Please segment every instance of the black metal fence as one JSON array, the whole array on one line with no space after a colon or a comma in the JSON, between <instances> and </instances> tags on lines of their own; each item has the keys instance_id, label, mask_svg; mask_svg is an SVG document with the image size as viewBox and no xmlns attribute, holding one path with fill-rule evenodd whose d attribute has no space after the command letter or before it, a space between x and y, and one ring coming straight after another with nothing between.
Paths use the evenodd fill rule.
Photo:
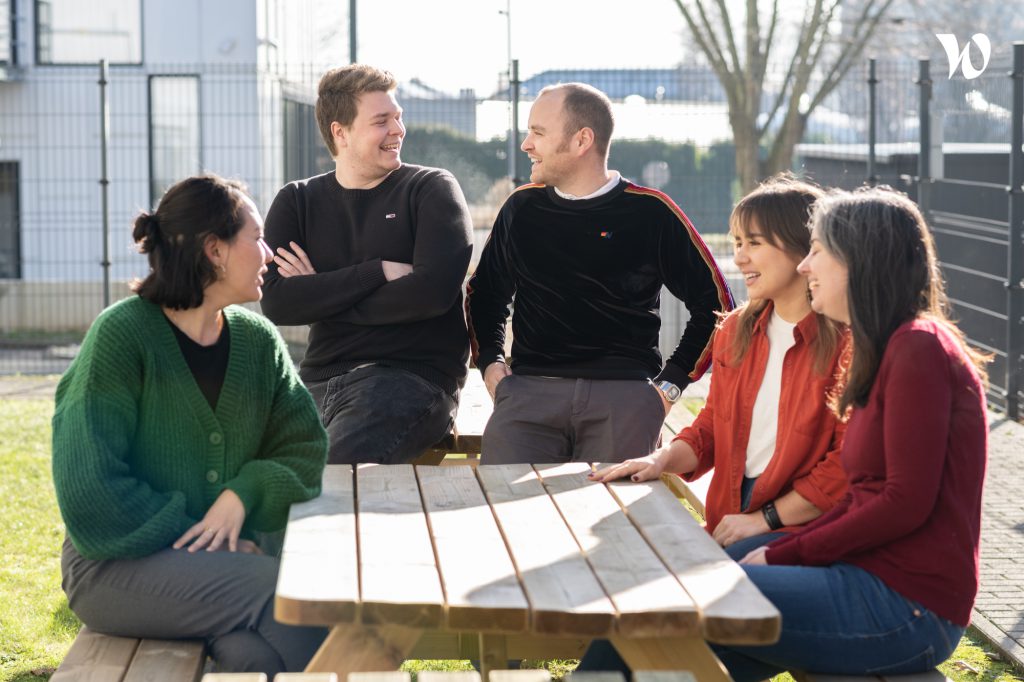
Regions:
<instances>
[{"instance_id":1,"label":"black metal fence","mask_svg":"<svg viewBox=\"0 0 1024 682\"><path fill-rule=\"evenodd\" d=\"M312 114L318 66L289 69L286 77L251 65L174 65L112 66L103 77L97 67L48 67L31 70L17 82L0 82L0 372L62 372L86 327L107 302L128 295L127 281L145 273L145 261L131 245L129 225L137 210L152 206L171 181L205 169L246 180L259 206L266 210L282 183L332 169ZM1019 418L1024 360L1024 244L1022 240L1022 67L991 65L981 78L967 80L926 63L863 62L810 117L795 166L822 184L847 187L881 181L905 190L919 201L934 228L955 313L973 343L993 354L991 402ZM725 95L711 71L699 65L644 69L554 69L514 82L516 87L482 95L467 89L450 95L417 80L401 84L398 95L409 128L403 148L404 161L449 168L459 180L470 204L480 246L500 205L528 165L509 129L514 110L523 128L535 93L550 82L582 80L610 93L618 124L609 164L631 179L663 190L679 204L707 238L727 274L732 271L726 222L738 190ZM687 317L680 305L665 302L665 350L672 348ZM285 330L288 339L301 343L305 329ZM741 279L729 277L739 299L744 293Z\"/></svg>"},{"instance_id":2,"label":"black metal fence","mask_svg":"<svg viewBox=\"0 0 1024 682\"><path fill-rule=\"evenodd\" d=\"M850 189L866 183L885 183L907 192L921 207L933 231L954 317L973 345L991 354L989 402L1015 419L1021 419L1024 383L1024 160L1024 43L1013 46L1013 63L991 63L980 77L969 79L949 74L945 64L935 65L924 59L911 67L866 63L862 84L847 84L869 106L867 143L841 146L804 143L801 147L801 167L821 183Z\"/></svg>"}]
</instances>

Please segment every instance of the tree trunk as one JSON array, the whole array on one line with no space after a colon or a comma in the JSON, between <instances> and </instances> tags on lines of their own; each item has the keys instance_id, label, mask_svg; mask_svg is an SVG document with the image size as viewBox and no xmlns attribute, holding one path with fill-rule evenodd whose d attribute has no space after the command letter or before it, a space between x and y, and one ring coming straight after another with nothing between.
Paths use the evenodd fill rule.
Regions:
<instances>
[{"instance_id":1,"label":"tree trunk","mask_svg":"<svg viewBox=\"0 0 1024 682\"><path fill-rule=\"evenodd\" d=\"M807 116L802 114L798 114L786 120L772 146L771 152L763 165L763 177L769 177L779 172L792 170L795 145L801 141L806 128Z\"/></svg>"},{"instance_id":2,"label":"tree trunk","mask_svg":"<svg viewBox=\"0 0 1024 682\"><path fill-rule=\"evenodd\" d=\"M740 114L730 116L734 144L736 172L741 191L744 195L755 187L761 179L761 172L759 160L759 141L757 133L755 120Z\"/></svg>"}]
</instances>

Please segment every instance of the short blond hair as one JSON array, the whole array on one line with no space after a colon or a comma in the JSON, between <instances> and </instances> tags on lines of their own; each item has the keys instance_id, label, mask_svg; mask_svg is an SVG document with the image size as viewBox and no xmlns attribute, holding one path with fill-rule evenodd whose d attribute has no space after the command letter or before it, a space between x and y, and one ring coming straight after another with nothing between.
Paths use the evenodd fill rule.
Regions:
<instances>
[{"instance_id":1,"label":"short blond hair","mask_svg":"<svg viewBox=\"0 0 1024 682\"><path fill-rule=\"evenodd\" d=\"M369 92L392 92L397 86L397 81L391 72L363 64L354 64L332 69L324 73L319 82L315 113L320 132L332 156L337 155L330 124L337 122L345 127L350 126L356 117L360 95Z\"/></svg>"}]
</instances>

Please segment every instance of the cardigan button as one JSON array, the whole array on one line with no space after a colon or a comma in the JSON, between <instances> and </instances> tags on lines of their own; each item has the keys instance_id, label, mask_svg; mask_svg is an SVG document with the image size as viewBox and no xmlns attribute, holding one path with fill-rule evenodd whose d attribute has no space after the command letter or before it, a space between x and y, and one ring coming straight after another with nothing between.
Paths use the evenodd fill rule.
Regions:
<instances>
[{"instance_id":1,"label":"cardigan button","mask_svg":"<svg viewBox=\"0 0 1024 682\"><path fill-rule=\"evenodd\" d=\"M210 434L209 439L210 443L214 445L218 445L222 442L223 438L222 434L218 432L214 432Z\"/></svg>"},{"instance_id":2,"label":"cardigan button","mask_svg":"<svg viewBox=\"0 0 1024 682\"><path fill-rule=\"evenodd\" d=\"M209 470L206 475L206 480L210 483L214 483L218 480L219 476L218 472L215 470Z\"/></svg>"}]
</instances>

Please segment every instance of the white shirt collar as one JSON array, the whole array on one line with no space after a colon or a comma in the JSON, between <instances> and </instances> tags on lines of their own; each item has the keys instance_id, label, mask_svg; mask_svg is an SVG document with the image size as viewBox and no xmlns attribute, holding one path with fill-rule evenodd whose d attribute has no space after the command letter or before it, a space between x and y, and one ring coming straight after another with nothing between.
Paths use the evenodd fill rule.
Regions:
<instances>
[{"instance_id":1,"label":"white shirt collar","mask_svg":"<svg viewBox=\"0 0 1024 682\"><path fill-rule=\"evenodd\" d=\"M560 197L567 200L584 200L596 198L609 192L620 182L621 176L619 172L614 170L610 172L610 178L608 182L590 194L583 196L577 196L563 192L556 187L553 188L556 194Z\"/></svg>"}]
</instances>

